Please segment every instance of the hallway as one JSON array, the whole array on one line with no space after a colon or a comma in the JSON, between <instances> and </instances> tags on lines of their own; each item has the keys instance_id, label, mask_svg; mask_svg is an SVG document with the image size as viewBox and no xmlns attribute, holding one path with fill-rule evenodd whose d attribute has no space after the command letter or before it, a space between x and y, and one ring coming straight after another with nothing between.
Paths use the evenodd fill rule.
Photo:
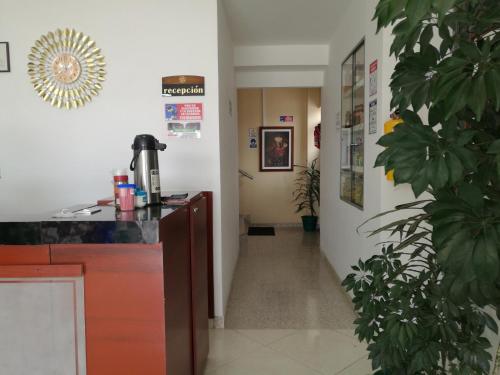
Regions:
<instances>
[{"instance_id":1,"label":"hallway","mask_svg":"<svg viewBox=\"0 0 500 375\"><path fill-rule=\"evenodd\" d=\"M235 272L225 323L225 328L240 329L350 329L355 318L351 305L327 261L319 251L319 233L306 233L300 228L276 228L276 236L242 236L240 240L240 256Z\"/></svg>"},{"instance_id":2,"label":"hallway","mask_svg":"<svg viewBox=\"0 0 500 375\"><path fill-rule=\"evenodd\" d=\"M227 312L224 330L212 330L210 334L210 351L206 375L265 375L269 374L306 375L312 374L364 375L370 373L370 366L364 344L360 344L353 335L353 321L355 317L350 304L336 277L319 250L319 233L304 233L301 228L276 228L276 236L241 236L241 250Z\"/></svg>"}]
</instances>

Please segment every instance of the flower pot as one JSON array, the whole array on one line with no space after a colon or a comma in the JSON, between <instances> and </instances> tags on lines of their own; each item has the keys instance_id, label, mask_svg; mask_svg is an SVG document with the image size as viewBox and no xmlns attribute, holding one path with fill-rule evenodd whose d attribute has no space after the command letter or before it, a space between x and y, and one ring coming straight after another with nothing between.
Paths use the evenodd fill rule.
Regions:
<instances>
[{"instance_id":1,"label":"flower pot","mask_svg":"<svg viewBox=\"0 0 500 375\"><path fill-rule=\"evenodd\" d=\"M316 216L302 216L303 227L304 231L309 232L315 232L317 227L318 217Z\"/></svg>"}]
</instances>

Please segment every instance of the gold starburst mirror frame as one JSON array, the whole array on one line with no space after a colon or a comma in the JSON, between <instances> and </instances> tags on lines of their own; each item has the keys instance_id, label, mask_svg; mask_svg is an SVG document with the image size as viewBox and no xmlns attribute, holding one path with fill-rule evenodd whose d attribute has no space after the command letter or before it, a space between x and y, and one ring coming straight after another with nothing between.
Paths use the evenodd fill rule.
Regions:
<instances>
[{"instance_id":1,"label":"gold starburst mirror frame","mask_svg":"<svg viewBox=\"0 0 500 375\"><path fill-rule=\"evenodd\" d=\"M102 88L102 83L105 78L105 62L100 49L96 47L95 42L85 35L72 29L66 29L48 33L36 41L29 55L28 72L35 89L40 97L55 107L69 109L81 107L92 100Z\"/></svg>"}]
</instances>

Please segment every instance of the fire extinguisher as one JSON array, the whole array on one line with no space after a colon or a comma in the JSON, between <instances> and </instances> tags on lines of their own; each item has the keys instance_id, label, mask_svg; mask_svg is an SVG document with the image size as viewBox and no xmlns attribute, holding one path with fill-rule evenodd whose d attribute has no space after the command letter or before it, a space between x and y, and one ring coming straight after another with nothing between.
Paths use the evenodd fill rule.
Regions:
<instances>
[{"instance_id":1,"label":"fire extinguisher","mask_svg":"<svg viewBox=\"0 0 500 375\"><path fill-rule=\"evenodd\" d=\"M384 123L384 134L387 134L394 131L394 128L398 125L404 122L401 118L400 115L399 111L396 111L390 115L391 119ZM393 181L394 179L394 170L389 170L391 171L387 172L386 177L388 181Z\"/></svg>"},{"instance_id":2,"label":"fire extinguisher","mask_svg":"<svg viewBox=\"0 0 500 375\"><path fill-rule=\"evenodd\" d=\"M318 124L314 129L314 144L316 148L320 149L321 130L321 124Z\"/></svg>"}]
</instances>

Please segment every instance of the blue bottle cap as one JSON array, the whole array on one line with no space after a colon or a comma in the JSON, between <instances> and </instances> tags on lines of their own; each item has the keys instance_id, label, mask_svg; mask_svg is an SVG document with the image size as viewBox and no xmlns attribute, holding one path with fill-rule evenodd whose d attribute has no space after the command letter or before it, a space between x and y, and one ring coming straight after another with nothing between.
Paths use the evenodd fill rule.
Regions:
<instances>
[{"instance_id":1,"label":"blue bottle cap","mask_svg":"<svg viewBox=\"0 0 500 375\"><path fill-rule=\"evenodd\" d=\"M131 188L135 189L136 187L136 185L134 184L121 184L116 186L119 188Z\"/></svg>"}]
</instances>

